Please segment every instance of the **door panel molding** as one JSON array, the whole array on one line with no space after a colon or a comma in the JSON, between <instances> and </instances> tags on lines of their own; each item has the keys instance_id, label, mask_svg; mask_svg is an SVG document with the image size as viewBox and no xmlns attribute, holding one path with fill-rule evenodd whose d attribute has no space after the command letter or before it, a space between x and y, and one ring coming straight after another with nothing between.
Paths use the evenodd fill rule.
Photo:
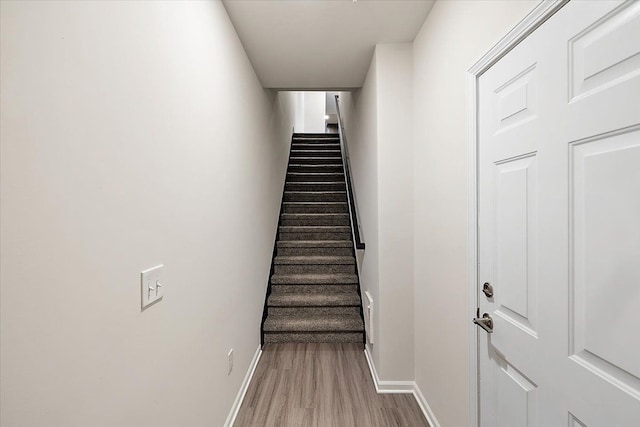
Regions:
<instances>
[{"instance_id":1,"label":"door panel molding","mask_svg":"<svg viewBox=\"0 0 640 427\"><path fill-rule=\"evenodd\" d=\"M640 231L615 229L623 220L611 223L601 221L604 209L616 211L633 219L637 218L640 204L639 199L620 198L609 192L605 194L592 188L594 183L599 183L598 174L604 168L610 172L609 176L618 179L608 187L637 186L640 181L640 172L637 168L640 158L640 124L569 143L570 212L569 237L569 326L569 355L570 359L640 400L640 355L632 353L637 346L629 345L625 337L636 337L640 319L636 309L616 298L616 292L604 291L610 279L602 272L607 268L613 269L623 278L619 281L634 287L640 276L640 268L636 263L625 269L618 269L617 261L620 246L628 252L630 246L638 248L637 243L640 239ZM599 230L598 236L587 235L587 230ZM599 298L587 297L599 293ZM617 323L612 323L611 318L617 318Z\"/></svg>"},{"instance_id":2,"label":"door panel molding","mask_svg":"<svg viewBox=\"0 0 640 427\"><path fill-rule=\"evenodd\" d=\"M477 327L471 322L477 306L480 289L478 285L478 217L477 213L478 203L478 182L477 178L478 166L478 80L480 76L564 6L570 0L541 0L539 4L493 47L484 55L467 71L468 139L469 155L468 159L469 181L468 225L469 253L468 273L469 277L469 327L468 331L469 343L469 415L469 427L479 427L479 410L478 401L479 393L478 370L478 353L479 337ZM515 104L512 111L516 111L518 98L512 100ZM513 114L518 115L526 112L526 108Z\"/></svg>"}]
</instances>

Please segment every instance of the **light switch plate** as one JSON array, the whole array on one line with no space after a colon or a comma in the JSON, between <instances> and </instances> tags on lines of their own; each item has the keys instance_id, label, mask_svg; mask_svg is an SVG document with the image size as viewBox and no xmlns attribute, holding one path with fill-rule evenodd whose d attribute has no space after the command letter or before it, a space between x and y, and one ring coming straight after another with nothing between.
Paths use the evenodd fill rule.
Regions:
<instances>
[{"instance_id":1,"label":"light switch plate","mask_svg":"<svg viewBox=\"0 0 640 427\"><path fill-rule=\"evenodd\" d=\"M164 284L162 280L163 265L159 265L141 272L141 309L143 310L161 299L164 294Z\"/></svg>"}]
</instances>

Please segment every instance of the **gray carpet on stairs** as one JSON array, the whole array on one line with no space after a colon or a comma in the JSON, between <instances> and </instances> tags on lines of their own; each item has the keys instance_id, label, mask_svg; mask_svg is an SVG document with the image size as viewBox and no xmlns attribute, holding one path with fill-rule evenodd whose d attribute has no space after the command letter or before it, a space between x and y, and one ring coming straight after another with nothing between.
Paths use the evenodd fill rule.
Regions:
<instances>
[{"instance_id":1,"label":"gray carpet on stairs","mask_svg":"<svg viewBox=\"0 0 640 427\"><path fill-rule=\"evenodd\" d=\"M273 274L270 278L271 294L267 296L266 309L267 316L263 324L264 343L300 342L351 342L362 343L364 326L362 315L347 196L338 135L296 134L293 138L286 180L276 252L273 262Z\"/></svg>"}]
</instances>

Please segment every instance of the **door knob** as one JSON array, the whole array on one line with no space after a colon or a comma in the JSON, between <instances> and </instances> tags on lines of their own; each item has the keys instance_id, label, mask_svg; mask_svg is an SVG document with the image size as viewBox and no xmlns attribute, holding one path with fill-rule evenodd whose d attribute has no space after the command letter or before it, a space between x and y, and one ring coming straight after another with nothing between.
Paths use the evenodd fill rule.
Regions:
<instances>
[{"instance_id":1,"label":"door knob","mask_svg":"<svg viewBox=\"0 0 640 427\"><path fill-rule=\"evenodd\" d=\"M473 323L479 326L483 329L488 333L493 333L493 322L492 318L488 313L484 313L482 317L480 317L479 312L479 308L478 308L476 316L473 320Z\"/></svg>"}]
</instances>

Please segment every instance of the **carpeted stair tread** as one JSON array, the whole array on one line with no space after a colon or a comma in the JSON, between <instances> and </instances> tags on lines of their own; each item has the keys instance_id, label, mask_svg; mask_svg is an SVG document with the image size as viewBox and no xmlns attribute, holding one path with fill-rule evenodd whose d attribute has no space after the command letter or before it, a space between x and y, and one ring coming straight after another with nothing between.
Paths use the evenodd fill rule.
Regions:
<instances>
[{"instance_id":1,"label":"carpeted stair tread","mask_svg":"<svg viewBox=\"0 0 640 427\"><path fill-rule=\"evenodd\" d=\"M296 201L292 202L290 201L288 202L284 202L284 204L296 205L300 205L312 207L322 205L345 205L348 203L343 201L341 202L335 201L331 202L327 202L307 201Z\"/></svg>"},{"instance_id":2,"label":"carpeted stair tread","mask_svg":"<svg viewBox=\"0 0 640 427\"><path fill-rule=\"evenodd\" d=\"M341 153L339 149L329 150L322 150L303 148L298 147L294 147L291 151L291 155L296 155L295 158L300 156L305 157L314 157L314 155L319 155L323 157L326 155L330 154L334 157L341 158Z\"/></svg>"},{"instance_id":3,"label":"carpeted stair tread","mask_svg":"<svg viewBox=\"0 0 640 427\"><path fill-rule=\"evenodd\" d=\"M333 190L319 191L315 190L317 191L285 191L285 195L296 195L300 194L309 195L346 195L346 191L342 190Z\"/></svg>"},{"instance_id":4,"label":"carpeted stair tread","mask_svg":"<svg viewBox=\"0 0 640 427\"><path fill-rule=\"evenodd\" d=\"M289 218L349 218L349 215L344 213L285 213L281 214L282 219Z\"/></svg>"},{"instance_id":5,"label":"carpeted stair tread","mask_svg":"<svg viewBox=\"0 0 640 427\"><path fill-rule=\"evenodd\" d=\"M345 201L327 201L323 202L313 201L285 201L283 204L283 213L348 213L348 203Z\"/></svg>"},{"instance_id":6,"label":"carpeted stair tread","mask_svg":"<svg viewBox=\"0 0 640 427\"><path fill-rule=\"evenodd\" d=\"M320 232L350 232L351 230L349 226L280 226L280 232L297 233Z\"/></svg>"},{"instance_id":7,"label":"carpeted stair tread","mask_svg":"<svg viewBox=\"0 0 640 427\"><path fill-rule=\"evenodd\" d=\"M299 240L295 241L277 241L277 248L298 248L319 247L340 248L349 247L353 247L353 242L349 240Z\"/></svg>"},{"instance_id":8,"label":"carpeted stair tread","mask_svg":"<svg viewBox=\"0 0 640 427\"><path fill-rule=\"evenodd\" d=\"M298 189L293 191L332 191L334 188L339 190L337 191L343 191L346 187L346 183L343 181L320 181L316 182L312 181L303 181L299 182L287 182L287 187L294 187ZM287 189L286 191L292 191Z\"/></svg>"},{"instance_id":9,"label":"carpeted stair tread","mask_svg":"<svg viewBox=\"0 0 640 427\"><path fill-rule=\"evenodd\" d=\"M303 133L293 133L293 140L300 139L308 139L319 140L334 139L339 140L339 134L333 133Z\"/></svg>"},{"instance_id":10,"label":"carpeted stair tread","mask_svg":"<svg viewBox=\"0 0 640 427\"><path fill-rule=\"evenodd\" d=\"M306 186L310 187L320 185L345 185L345 181L343 180L339 180L335 181L309 181L297 182L295 183L296 185L301 186ZM289 184L295 184L289 181L286 183ZM314 174L309 174L312 175Z\"/></svg>"},{"instance_id":11,"label":"carpeted stair tread","mask_svg":"<svg viewBox=\"0 0 640 427\"><path fill-rule=\"evenodd\" d=\"M271 316L267 318L264 324L264 328L265 332L357 332L362 331L364 325L361 317L357 315L342 315L336 316L314 315L310 316L298 315L296 316Z\"/></svg>"},{"instance_id":12,"label":"carpeted stair tread","mask_svg":"<svg viewBox=\"0 0 640 427\"><path fill-rule=\"evenodd\" d=\"M273 274L271 277L271 283L275 285L281 284L286 285L321 285L319 284L331 285L358 284L358 277L354 274L341 273L319 274Z\"/></svg>"},{"instance_id":13,"label":"carpeted stair tread","mask_svg":"<svg viewBox=\"0 0 640 427\"><path fill-rule=\"evenodd\" d=\"M281 226L307 225L349 225L350 223L349 215L346 213L283 213L281 216Z\"/></svg>"},{"instance_id":14,"label":"carpeted stair tread","mask_svg":"<svg viewBox=\"0 0 640 427\"><path fill-rule=\"evenodd\" d=\"M304 157L331 157L342 158L341 154L339 149L323 149L322 150L305 148L295 147L291 151L291 156L297 158Z\"/></svg>"},{"instance_id":15,"label":"carpeted stair tread","mask_svg":"<svg viewBox=\"0 0 640 427\"><path fill-rule=\"evenodd\" d=\"M295 157L291 158L291 164L290 162L289 167L304 167L316 169L329 168L334 168L337 170L343 166L341 165L337 165L329 163L330 164L313 164L297 163L293 163L294 162L298 161L299 158Z\"/></svg>"},{"instance_id":16,"label":"carpeted stair tread","mask_svg":"<svg viewBox=\"0 0 640 427\"><path fill-rule=\"evenodd\" d=\"M328 202L339 202L346 203L348 199L346 191L334 190L327 191L284 191L284 202L317 202L321 203Z\"/></svg>"},{"instance_id":17,"label":"carpeted stair tread","mask_svg":"<svg viewBox=\"0 0 640 427\"><path fill-rule=\"evenodd\" d=\"M319 182L317 181L326 182L345 182L344 173L340 172L296 172L288 171L287 174L287 182L299 182L299 180L303 180L303 182Z\"/></svg>"},{"instance_id":18,"label":"carpeted stair tread","mask_svg":"<svg viewBox=\"0 0 640 427\"><path fill-rule=\"evenodd\" d=\"M355 264L355 257L339 256L276 256L274 259L274 264L278 265L307 264L314 264L353 265Z\"/></svg>"},{"instance_id":19,"label":"carpeted stair tread","mask_svg":"<svg viewBox=\"0 0 640 427\"><path fill-rule=\"evenodd\" d=\"M264 342L269 344L274 343L362 343L362 332L339 332L335 333L315 332L278 333L273 333L265 332L264 337Z\"/></svg>"},{"instance_id":20,"label":"carpeted stair tread","mask_svg":"<svg viewBox=\"0 0 640 427\"><path fill-rule=\"evenodd\" d=\"M341 162L341 157L333 156L313 156L309 155L307 156L297 156L291 157L291 162L295 161L295 164L303 164L308 165L308 163L313 163L319 161L319 159L324 160L329 160L331 165L334 165L336 161Z\"/></svg>"},{"instance_id":21,"label":"carpeted stair tread","mask_svg":"<svg viewBox=\"0 0 640 427\"><path fill-rule=\"evenodd\" d=\"M343 166L342 157L323 156L305 157L295 156L297 157L291 157L292 167L293 163L304 166L317 165L323 165L339 167ZM309 172L314 172L313 170Z\"/></svg>"},{"instance_id":22,"label":"carpeted stair tread","mask_svg":"<svg viewBox=\"0 0 640 427\"><path fill-rule=\"evenodd\" d=\"M280 294L272 294L268 300L269 307L318 307L323 306L327 307L336 306L359 306L360 302L360 298L356 292L350 293L330 293L318 294L302 293Z\"/></svg>"},{"instance_id":23,"label":"carpeted stair tread","mask_svg":"<svg viewBox=\"0 0 640 427\"><path fill-rule=\"evenodd\" d=\"M340 148L339 143L332 142L322 143L296 142L291 146L292 150L300 151L304 150L323 151L336 151L340 152Z\"/></svg>"}]
</instances>

